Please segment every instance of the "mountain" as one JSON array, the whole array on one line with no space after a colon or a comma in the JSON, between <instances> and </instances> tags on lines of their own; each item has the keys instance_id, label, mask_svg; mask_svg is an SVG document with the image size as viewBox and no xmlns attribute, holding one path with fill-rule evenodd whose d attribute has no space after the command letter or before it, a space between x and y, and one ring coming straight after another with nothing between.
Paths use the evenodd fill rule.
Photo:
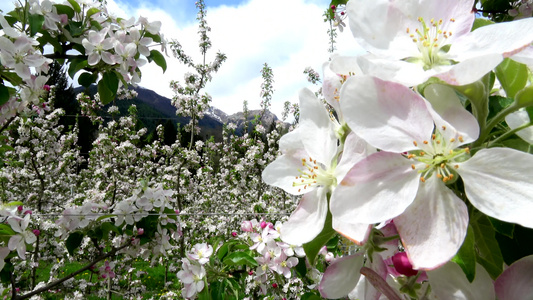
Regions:
<instances>
[{"instance_id":1,"label":"mountain","mask_svg":"<svg viewBox=\"0 0 533 300\"><path fill-rule=\"evenodd\" d=\"M182 127L189 122L190 118L181 117L176 115L176 109L171 103L171 99L160 95L153 91L142 87L133 88L138 94L136 98L129 100L117 100L115 104L119 107L120 115L127 115L127 110L132 104L136 105L138 112L137 117L148 130L148 132L153 132L157 126L171 120L174 125ZM208 139L213 135L216 141L222 141L222 129L224 124L233 123L237 126L236 133L241 136L244 132L245 121L243 112L228 115L218 108L210 107L205 113L203 118L199 120L198 125L201 129L199 138ZM263 125L268 129L279 120L276 115L267 110L262 117ZM253 120L256 115L261 115L262 110L249 110L247 121ZM89 89L89 94L93 96L96 92L96 86L92 85ZM75 89L76 94L85 91L85 87L79 87ZM104 107L104 116L108 108Z\"/></svg>"}]
</instances>

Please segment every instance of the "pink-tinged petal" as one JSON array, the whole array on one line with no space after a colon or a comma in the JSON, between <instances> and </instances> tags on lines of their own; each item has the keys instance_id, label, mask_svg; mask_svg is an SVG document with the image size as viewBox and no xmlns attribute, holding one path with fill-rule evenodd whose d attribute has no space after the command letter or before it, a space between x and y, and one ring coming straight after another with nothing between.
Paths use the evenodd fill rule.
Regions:
<instances>
[{"instance_id":1,"label":"pink-tinged petal","mask_svg":"<svg viewBox=\"0 0 533 300\"><path fill-rule=\"evenodd\" d=\"M8 247L10 251L17 249L17 248L22 240L23 238L22 236L17 234L12 236L11 237L8 242Z\"/></svg>"},{"instance_id":2,"label":"pink-tinged petal","mask_svg":"<svg viewBox=\"0 0 533 300\"><path fill-rule=\"evenodd\" d=\"M500 300L513 300L517 299L526 300L533 300L533 256L531 255L522 258L515 262L500 275L495 281L494 286L497 297Z\"/></svg>"},{"instance_id":3,"label":"pink-tinged petal","mask_svg":"<svg viewBox=\"0 0 533 300\"><path fill-rule=\"evenodd\" d=\"M371 155L353 167L340 184L334 190L330 202L330 207L333 218L339 218L340 221L349 223L354 222L369 224L377 223L391 219L401 214L413 201L417 192L420 174L411 168L410 161L399 154L382 151Z\"/></svg>"},{"instance_id":4,"label":"pink-tinged petal","mask_svg":"<svg viewBox=\"0 0 533 300\"><path fill-rule=\"evenodd\" d=\"M478 80L497 66L501 61L502 63L504 57L499 53L490 53L483 55L470 58L461 61L457 64L447 67L443 67L441 71L434 76L442 80L451 85L466 85Z\"/></svg>"},{"instance_id":5,"label":"pink-tinged petal","mask_svg":"<svg viewBox=\"0 0 533 300\"><path fill-rule=\"evenodd\" d=\"M466 205L436 177L434 175L421 184L416 198L403 214L395 218L394 222L406 251L414 269L427 270L436 268L446 263L455 255L461 246L466 235L469 217Z\"/></svg>"},{"instance_id":6,"label":"pink-tinged petal","mask_svg":"<svg viewBox=\"0 0 533 300\"><path fill-rule=\"evenodd\" d=\"M388 274L386 265L383 259L379 253L374 252L373 256L371 261L367 259L367 266L373 270L381 277L386 280ZM366 279L362 284L364 285L364 289L359 294L360 299L371 300L378 300L382 294Z\"/></svg>"},{"instance_id":7,"label":"pink-tinged petal","mask_svg":"<svg viewBox=\"0 0 533 300\"><path fill-rule=\"evenodd\" d=\"M460 164L457 170L464 182L466 194L470 202L483 213L500 220L519 224L526 227L533 228L533 219L531 215L533 208L533 167L533 155L512 149L504 148L481 149L470 159Z\"/></svg>"},{"instance_id":8,"label":"pink-tinged petal","mask_svg":"<svg viewBox=\"0 0 533 300\"><path fill-rule=\"evenodd\" d=\"M299 205L281 229L281 239L288 244L299 245L312 241L323 229L328 210L327 205L327 188L318 188L315 191L305 194L300 201Z\"/></svg>"},{"instance_id":9,"label":"pink-tinged petal","mask_svg":"<svg viewBox=\"0 0 533 300\"><path fill-rule=\"evenodd\" d=\"M510 57L511 59L516 61L520 63L526 64L529 68L533 68L533 46L529 46L525 48L525 49L518 53Z\"/></svg>"},{"instance_id":10,"label":"pink-tinged petal","mask_svg":"<svg viewBox=\"0 0 533 300\"><path fill-rule=\"evenodd\" d=\"M299 94L300 110L300 129L301 141L305 149L312 158L324 164L328 169L332 159L335 155L337 147L337 139L334 132L335 127L323 103L317 99L313 92L308 89L302 89Z\"/></svg>"},{"instance_id":11,"label":"pink-tinged petal","mask_svg":"<svg viewBox=\"0 0 533 300\"><path fill-rule=\"evenodd\" d=\"M359 253L352 255L343 257L336 260L326 269L318 288L322 297L330 299L336 299L347 296L356 286L361 275L359 271L363 265L364 257L360 251Z\"/></svg>"},{"instance_id":12,"label":"pink-tinged petal","mask_svg":"<svg viewBox=\"0 0 533 300\"><path fill-rule=\"evenodd\" d=\"M524 110L520 110L522 111L517 111L506 116L505 119L506 122L511 129L514 129L519 127L530 123L530 120L528 112ZM533 144L533 127L530 126L521 130L515 133L522 139L530 144Z\"/></svg>"},{"instance_id":13,"label":"pink-tinged petal","mask_svg":"<svg viewBox=\"0 0 533 300\"><path fill-rule=\"evenodd\" d=\"M350 132L347 137L346 137L342 154L340 161L335 169L335 175L339 183L343 179L347 172L357 163L371 154L375 153L376 149L368 144L365 140L362 139L353 132Z\"/></svg>"},{"instance_id":14,"label":"pink-tinged petal","mask_svg":"<svg viewBox=\"0 0 533 300\"><path fill-rule=\"evenodd\" d=\"M368 224L352 223L346 222L337 218L332 218L332 225L333 229L343 236L355 243L361 245L365 243L368 239L372 226Z\"/></svg>"},{"instance_id":15,"label":"pink-tinged petal","mask_svg":"<svg viewBox=\"0 0 533 300\"><path fill-rule=\"evenodd\" d=\"M431 293L439 300L495 300L495 295L493 282L488 273L480 264L476 264L476 275L474 281L470 283L463 271L458 265L452 262L449 262L440 268L426 272L431 286ZM512 298L515 299L524 299L522 298Z\"/></svg>"},{"instance_id":16,"label":"pink-tinged petal","mask_svg":"<svg viewBox=\"0 0 533 300\"><path fill-rule=\"evenodd\" d=\"M531 17L511 22L503 22L481 27L465 35L458 38L452 45L448 53L452 58L460 61L476 57L480 57L489 54L500 54L504 58L513 56L532 44L533 40L533 20Z\"/></svg>"},{"instance_id":17,"label":"pink-tinged petal","mask_svg":"<svg viewBox=\"0 0 533 300\"><path fill-rule=\"evenodd\" d=\"M456 141L455 147L475 141L479 135L479 126L477 121L474 116L463 107L454 89L440 84L432 84L424 89L424 95L427 100L428 108L433 118L436 127L441 133L447 142L453 137ZM459 142L458 136L462 136L463 142ZM444 125L447 130L442 130Z\"/></svg>"},{"instance_id":18,"label":"pink-tinged petal","mask_svg":"<svg viewBox=\"0 0 533 300\"><path fill-rule=\"evenodd\" d=\"M382 150L400 153L415 149L413 141L421 142L431 137L434 125L430 114L426 107L425 100L408 88L400 84L383 81L377 78L362 76L355 76L348 79L341 89L341 106L346 122L351 129L373 146Z\"/></svg>"}]
</instances>

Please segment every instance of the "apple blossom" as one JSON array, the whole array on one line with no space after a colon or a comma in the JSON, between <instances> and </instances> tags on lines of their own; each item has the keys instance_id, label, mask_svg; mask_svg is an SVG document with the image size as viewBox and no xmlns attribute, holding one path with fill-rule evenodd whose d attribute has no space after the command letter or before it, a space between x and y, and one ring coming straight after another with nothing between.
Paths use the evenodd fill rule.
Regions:
<instances>
[{"instance_id":1,"label":"apple blossom","mask_svg":"<svg viewBox=\"0 0 533 300\"><path fill-rule=\"evenodd\" d=\"M522 50L533 41L533 19L529 18L516 21L487 25L470 32L475 18L473 10L474 0L435 1L427 0L419 0L394 1L382 0L369 2L364 0L351 0L346 6L351 31L359 44L374 56L361 56L358 63L366 74L376 76L382 79L398 82L410 86L421 84L429 78L434 76L454 85L464 85L474 82L493 69L506 57L510 57Z\"/></svg>"},{"instance_id":2,"label":"apple blossom","mask_svg":"<svg viewBox=\"0 0 533 300\"><path fill-rule=\"evenodd\" d=\"M25 259L26 248L26 244L32 244L38 239L33 232L27 228L30 222L30 214L26 214L25 218L14 217L10 217L7 221L11 227L17 234L13 235L9 240L8 245L9 250L15 250L16 248L18 254L21 259Z\"/></svg>"},{"instance_id":3,"label":"apple blossom","mask_svg":"<svg viewBox=\"0 0 533 300\"><path fill-rule=\"evenodd\" d=\"M190 252L187 253L187 257L191 260L196 261L202 265L208 262L209 262L209 258L213 253L213 248L212 246L207 244L208 243L200 243L202 244L197 244L192 248Z\"/></svg>"},{"instance_id":4,"label":"apple blossom","mask_svg":"<svg viewBox=\"0 0 533 300\"><path fill-rule=\"evenodd\" d=\"M338 153L336 131L337 126L331 119L323 104L307 89L300 91L300 106L301 112L300 123L297 129L283 136L280 141L280 150L282 154L263 171L263 179L266 183L279 187L292 194L297 195L304 194L299 205L281 231L282 238L285 242L296 245L308 242L317 236L323 228L328 210L328 203L327 196L343 177L351 166L367 155L369 151L366 144L354 134L350 134L346 137L346 144L341 160L337 163ZM359 232L362 237L366 234L368 226L358 226L346 225L344 230L354 230ZM335 223L334 228L341 225Z\"/></svg>"},{"instance_id":5,"label":"apple blossom","mask_svg":"<svg viewBox=\"0 0 533 300\"><path fill-rule=\"evenodd\" d=\"M415 269L430 269L440 266L453 257L461 245L466 235L468 216L466 205L446 185L461 176L465 186L466 196L475 207L487 215L508 222L513 222L533 228L533 221L526 212L533 208L533 201L529 198L533 191L533 185L527 178L533 177L533 170L527 166L533 165L533 156L515 150L499 148L482 149L470 158L469 149L460 147L476 140L479 133L477 122L471 114L464 109L453 89L440 85L431 85L425 89L426 100L408 88L398 84L370 77L350 77L343 86L341 107L349 127L369 143L382 151L371 155L354 166L333 192L330 208L334 219L353 220L369 224L377 223L393 219L401 238L408 256Z\"/></svg>"}]
</instances>

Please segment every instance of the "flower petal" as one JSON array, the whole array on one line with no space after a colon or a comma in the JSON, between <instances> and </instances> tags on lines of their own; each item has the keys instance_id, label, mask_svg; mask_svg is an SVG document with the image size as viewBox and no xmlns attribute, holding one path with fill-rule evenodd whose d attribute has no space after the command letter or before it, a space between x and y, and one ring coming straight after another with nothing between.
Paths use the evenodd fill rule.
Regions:
<instances>
[{"instance_id":1,"label":"flower petal","mask_svg":"<svg viewBox=\"0 0 533 300\"><path fill-rule=\"evenodd\" d=\"M533 219L531 215L533 208L533 180L533 155L508 148L491 148L480 150L470 159L460 164L457 170L464 182L466 194L471 203L483 213L500 220L519 224L526 227L533 228Z\"/></svg>"},{"instance_id":2,"label":"flower petal","mask_svg":"<svg viewBox=\"0 0 533 300\"><path fill-rule=\"evenodd\" d=\"M346 222L338 218L332 218L332 225L333 229L343 236L347 238L356 244L361 245L365 243L369 237L370 231L372 227L368 224L356 223L352 223Z\"/></svg>"},{"instance_id":3,"label":"flower petal","mask_svg":"<svg viewBox=\"0 0 533 300\"><path fill-rule=\"evenodd\" d=\"M296 195L304 194L310 191L310 189L304 189L294 186L295 178L301 174L297 171L302 168L302 159L309 156L303 151L293 151L293 152L279 156L262 171L262 178L265 183L281 188L287 192Z\"/></svg>"},{"instance_id":4,"label":"flower petal","mask_svg":"<svg viewBox=\"0 0 533 300\"><path fill-rule=\"evenodd\" d=\"M364 257L363 252L352 255L343 257L336 260L326 269L318 288L322 296L326 298L333 299L344 297L350 293L356 286L361 275L359 271L363 265Z\"/></svg>"},{"instance_id":5,"label":"flower petal","mask_svg":"<svg viewBox=\"0 0 533 300\"><path fill-rule=\"evenodd\" d=\"M533 299L533 254L522 258L516 261L497 278L494 284L495 291L498 299L501 300L528 299Z\"/></svg>"},{"instance_id":6,"label":"flower petal","mask_svg":"<svg viewBox=\"0 0 533 300\"><path fill-rule=\"evenodd\" d=\"M433 118L436 127L448 142L453 137L457 142L454 148L463 144L471 143L477 139L479 135L479 126L477 121L474 116L463 107L454 89L440 84L431 84L424 89L424 95L429 103L428 108ZM463 142L459 142L458 136L463 136ZM442 130L444 125L447 130Z\"/></svg>"},{"instance_id":7,"label":"flower petal","mask_svg":"<svg viewBox=\"0 0 533 300\"><path fill-rule=\"evenodd\" d=\"M431 135L434 127L433 120L426 107L425 100L408 88L400 84L380 80L376 78L364 76L353 76L348 79L341 89L341 107L348 126L371 145L386 151L397 152L403 152L415 149L413 142L427 140Z\"/></svg>"},{"instance_id":8,"label":"flower petal","mask_svg":"<svg viewBox=\"0 0 533 300\"><path fill-rule=\"evenodd\" d=\"M299 205L281 229L281 239L288 244L299 245L312 241L323 229L326 217L328 211L326 194L328 189L324 188L318 188L315 191L305 194L300 201Z\"/></svg>"},{"instance_id":9,"label":"flower petal","mask_svg":"<svg viewBox=\"0 0 533 300\"><path fill-rule=\"evenodd\" d=\"M460 248L466 235L468 223L468 212L465 204L434 175L421 184L417 195L413 203L406 209L404 213L393 220L414 269L420 269L424 270L433 269L442 265L452 258Z\"/></svg>"},{"instance_id":10,"label":"flower petal","mask_svg":"<svg viewBox=\"0 0 533 300\"><path fill-rule=\"evenodd\" d=\"M449 262L442 267L428 272L427 273L433 295L440 300L491 300L495 299L495 295L493 283L488 273L480 264L476 264L476 275L474 281L470 284L460 266L452 262ZM519 297L514 299L524 299Z\"/></svg>"},{"instance_id":11,"label":"flower petal","mask_svg":"<svg viewBox=\"0 0 533 300\"><path fill-rule=\"evenodd\" d=\"M506 116L505 119L506 122L511 129L514 129L519 127L530 123L530 120L528 112L524 110L520 110L522 111L517 111ZM515 133L525 141L533 145L533 127L530 126L519 131Z\"/></svg>"},{"instance_id":12,"label":"flower petal","mask_svg":"<svg viewBox=\"0 0 533 300\"><path fill-rule=\"evenodd\" d=\"M326 168L329 168L333 157L335 156L337 148L337 139L335 135L335 127L325 107L320 100L317 99L313 92L308 89L302 89L299 94L300 106L300 129L301 141L305 149L313 159L325 164Z\"/></svg>"},{"instance_id":13,"label":"flower petal","mask_svg":"<svg viewBox=\"0 0 533 300\"><path fill-rule=\"evenodd\" d=\"M340 161L335 169L335 175L339 183L343 179L347 172L357 163L371 154L376 152L376 149L368 144L365 140L362 139L353 132L350 132L345 140L343 151Z\"/></svg>"},{"instance_id":14,"label":"flower petal","mask_svg":"<svg viewBox=\"0 0 533 300\"><path fill-rule=\"evenodd\" d=\"M401 214L413 201L417 192L420 176L417 171L413 170L410 165L410 161L398 154L382 151L371 155L353 167L340 184L334 190L330 202L330 207L333 218L338 218L343 222L350 223L354 222L369 224L377 223L391 219Z\"/></svg>"}]
</instances>

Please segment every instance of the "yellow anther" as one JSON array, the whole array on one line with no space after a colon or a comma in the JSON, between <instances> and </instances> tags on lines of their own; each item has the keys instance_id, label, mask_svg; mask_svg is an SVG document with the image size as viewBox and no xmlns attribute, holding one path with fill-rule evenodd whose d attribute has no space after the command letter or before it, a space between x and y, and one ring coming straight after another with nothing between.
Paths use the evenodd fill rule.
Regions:
<instances>
[{"instance_id":1,"label":"yellow anther","mask_svg":"<svg viewBox=\"0 0 533 300\"><path fill-rule=\"evenodd\" d=\"M443 176L441 174L437 174L437 178L442 179Z\"/></svg>"},{"instance_id":2,"label":"yellow anther","mask_svg":"<svg viewBox=\"0 0 533 300\"><path fill-rule=\"evenodd\" d=\"M411 168L414 170L415 169L415 165L413 164L411 164Z\"/></svg>"},{"instance_id":3,"label":"yellow anther","mask_svg":"<svg viewBox=\"0 0 533 300\"><path fill-rule=\"evenodd\" d=\"M458 138L460 142L464 142L464 140L462 136L459 136Z\"/></svg>"},{"instance_id":4,"label":"yellow anther","mask_svg":"<svg viewBox=\"0 0 533 300\"><path fill-rule=\"evenodd\" d=\"M430 168L430 165L428 164L426 164L425 168Z\"/></svg>"},{"instance_id":5,"label":"yellow anther","mask_svg":"<svg viewBox=\"0 0 533 300\"><path fill-rule=\"evenodd\" d=\"M451 179L447 176L446 176L441 180L444 182L450 181L448 180Z\"/></svg>"},{"instance_id":6,"label":"yellow anther","mask_svg":"<svg viewBox=\"0 0 533 300\"><path fill-rule=\"evenodd\" d=\"M424 177L420 177L420 181L423 182L425 182L425 178Z\"/></svg>"},{"instance_id":7,"label":"yellow anther","mask_svg":"<svg viewBox=\"0 0 533 300\"><path fill-rule=\"evenodd\" d=\"M418 146L417 142L415 141L413 141L413 143L415 147Z\"/></svg>"},{"instance_id":8,"label":"yellow anther","mask_svg":"<svg viewBox=\"0 0 533 300\"><path fill-rule=\"evenodd\" d=\"M453 179L454 175L452 174L450 174L449 177L450 180Z\"/></svg>"},{"instance_id":9,"label":"yellow anther","mask_svg":"<svg viewBox=\"0 0 533 300\"><path fill-rule=\"evenodd\" d=\"M408 27L406 30L406 33L409 33L410 31L410 29Z\"/></svg>"},{"instance_id":10,"label":"yellow anther","mask_svg":"<svg viewBox=\"0 0 533 300\"><path fill-rule=\"evenodd\" d=\"M457 169L459 168L459 165L454 165L454 168Z\"/></svg>"},{"instance_id":11,"label":"yellow anther","mask_svg":"<svg viewBox=\"0 0 533 300\"><path fill-rule=\"evenodd\" d=\"M467 148L465 148L465 152L469 154L470 154L470 150L467 146Z\"/></svg>"},{"instance_id":12,"label":"yellow anther","mask_svg":"<svg viewBox=\"0 0 533 300\"><path fill-rule=\"evenodd\" d=\"M442 128L444 130L446 130L446 126L443 125Z\"/></svg>"},{"instance_id":13,"label":"yellow anther","mask_svg":"<svg viewBox=\"0 0 533 300\"><path fill-rule=\"evenodd\" d=\"M445 167L445 163L441 163L440 167L443 168Z\"/></svg>"},{"instance_id":14,"label":"yellow anther","mask_svg":"<svg viewBox=\"0 0 533 300\"><path fill-rule=\"evenodd\" d=\"M415 154L410 154L406 157L409 159L410 159L416 156Z\"/></svg>"},{"instance_id":15,"label":"yellow anther","mask_svg":"<svg viewBox=\"0 0 533 300\"><path fill-rule=\"evenodd\" d=\"M450 142L454 143L452 142L455 142L455 138L452 138L451 137Z\"/></svg>"},{"instance_id":16,"label":"yellow anther","mask_svg":"<svg viewBox=\"0 0 533 300\"><path fill-rule=\"evenodd\" d=\"M435 140L436 139L436 135L434 134L432 134L432 140Z\"/></svg>"},{"instance_id":17,"label":"yellow anther","mask_svg":"<svg viewBox=\"0 0 533 300\"><path fill-rule=\"evenodd\" d=\"M422 156L426 155L425 154L425 152L421 151L420 154Z\"/></svg>"},{"instance_id":18,"label":"yellow anther","mask_svg":"<svg viewBox=\"0 0 533 300\"><path fill-rule=\"evenodd\" d=\"M453 18L450 19L451 22L455 22L455 19Z\"/></svg>"},{"instance_id":19,"label":"yellow anther","mask_svg":"<svg viewBox=\"0 0 533 300\"><path fill-rule=\"evenodd\" d=\"M428 144L428 141L424 140L423 142L424 144Z\"/></svg>"},{"instance_id":20,"label":"yellow anther","mask_svg":"<svg viewBox=\"0 0 533 300\"><path fill-rule=\"evenodd\" d=\"M439 144L442 142L439 140L437 140L436 143Z\"/></svg>"}]
</instances>

